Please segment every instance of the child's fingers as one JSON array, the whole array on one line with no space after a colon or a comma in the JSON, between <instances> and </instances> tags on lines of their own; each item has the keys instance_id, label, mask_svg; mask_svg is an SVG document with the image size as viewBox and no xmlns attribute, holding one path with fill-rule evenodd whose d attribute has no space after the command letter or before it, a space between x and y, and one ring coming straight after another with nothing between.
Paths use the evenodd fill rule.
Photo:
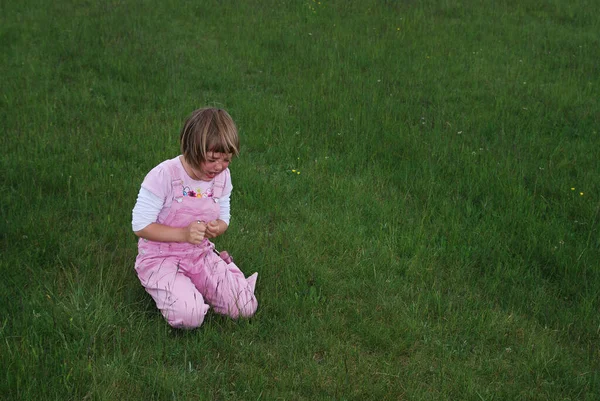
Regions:
<instances>
[{"instance_id":1,"label":"child's fingers","mask_svg":"<svg viewBox=\"0 0 600 401\"><path fill-rule=\"evenodd\" d=\"M206 223L200 220L196 220L198 221L191 223L189 227L191 231L203 232L205 231L207 227Z\"/></svg>"},{"instance_id":2,"label":"child's fingers","mask_svg":"<svg viewBox=\"0 0 600 401\"><path fill-rule=\"evenodd\" d=\"M191 223L188 227L188 242L194 244L198 244L202 242L205 237L206 227L207 229L206 223L200 220L198 220Z\"/></svg>"}]
</instances>

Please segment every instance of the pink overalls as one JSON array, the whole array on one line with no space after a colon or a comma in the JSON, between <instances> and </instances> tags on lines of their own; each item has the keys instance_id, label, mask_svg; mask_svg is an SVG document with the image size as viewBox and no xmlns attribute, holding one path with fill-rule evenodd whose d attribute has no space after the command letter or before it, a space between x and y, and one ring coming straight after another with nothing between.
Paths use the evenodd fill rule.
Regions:
<instances>
[{"instance_id":1,"label":"pink overalls","mask_svg":"<svg viewBox=\"0 0 600 401\"><path fill-rule=\"evenodd\" d=\"M195 328L201 325L210 305L216 312L233 318L253 316L258 306L254 293L257 272L246 279L238 267L233 263L226 264L213 250L215 246L206 238L199 246L186 243L163 243L140 239L138 243L138 253L135 266L139 279L146 290L152 297L165 318L171 326L179 328ZM176 170L171 168L173 201L170 212L162 224L174 227L186 227L192 222L200 220L206 222L218 219L219 215L218 199L223 191L225 174L221 173L214 179L213 198L196 198L183 196L183 183Z\"/></svg>"}]
</instances>

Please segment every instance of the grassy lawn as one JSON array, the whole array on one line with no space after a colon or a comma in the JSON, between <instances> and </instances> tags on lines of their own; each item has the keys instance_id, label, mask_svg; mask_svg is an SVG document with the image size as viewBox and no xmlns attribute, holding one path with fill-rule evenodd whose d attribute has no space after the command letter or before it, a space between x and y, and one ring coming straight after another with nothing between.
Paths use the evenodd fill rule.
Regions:
<instances>
[{"instance_id":1,"label":"grassy lawn","mask_svg":"<svg viewBox=\"0 0 600 401\"><path fill-rule=\"evenodd\" d=\"M0 189L0 400L600 400L600 90L600 19L593 1L524 0L328 1L25 0L0 2L0 126L2 130ZM251 320L233 321L210 312L200 330L182 331L169 328L132 270L138 247L131 226L131 212L143 177L156 164L179 153L178 134L184 119L194 109L208 105L226 108L240 128L241 156L233 161L232 222L226 235L216 239L217 247L229 250L247 276L257 270L259 310Z\"/></svg>"}]
</instances>

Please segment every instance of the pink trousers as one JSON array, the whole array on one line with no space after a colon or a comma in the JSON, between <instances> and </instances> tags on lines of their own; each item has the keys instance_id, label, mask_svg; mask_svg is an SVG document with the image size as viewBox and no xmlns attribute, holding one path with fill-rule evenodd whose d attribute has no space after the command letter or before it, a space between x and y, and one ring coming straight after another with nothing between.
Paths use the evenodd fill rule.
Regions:
<instances>
[{"instance_id":1,"label":"pink trousers","mask_svg":"<svg viewBox=\"0 0 600 401\"><path fill-rule=\"evenodd\" d=\"M212 306L215 312L235 318L253 316L258 305L254 292L257 276L257 272L246 279L240 269L233 263L228 264L212 251L213 245L207 239L199 246L175 243L160 243L141 240L146 243L141 245L136 262L136 270L141 283L154 300L157 306L169 324L174 327L192 329L201 325L208 310Z\"/></svg>"}]
</instances>

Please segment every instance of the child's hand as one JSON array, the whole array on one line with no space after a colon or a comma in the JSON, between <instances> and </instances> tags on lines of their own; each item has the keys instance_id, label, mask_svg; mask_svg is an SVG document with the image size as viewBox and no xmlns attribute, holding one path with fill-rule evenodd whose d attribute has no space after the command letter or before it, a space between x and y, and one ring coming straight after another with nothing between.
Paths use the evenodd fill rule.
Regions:
<instances>
[{"instance_id":1,"label":"child's hand","mask_svg":"<svg viewBox=\"0 0 600 401\"><path fill-rule=\"evenodd\" d=\"M206 230L205 234L206 238L214 238L222 234L221 231L220 226L218 221L214 220L210 222L209 222L206 228Z\"/></svg>"},{"instance_id":2,"label":"child's hand","mask_svg":"<svg viewBox=\"0 0 600 401\"><path fill-rule=\"evenodd\" d=\"M206 235L206 231L207 227L205 223L199 220L193 222L187 227L186 238L187 242L194 245L199 244L203 241Z\"/></svg>"}]
</instances>

